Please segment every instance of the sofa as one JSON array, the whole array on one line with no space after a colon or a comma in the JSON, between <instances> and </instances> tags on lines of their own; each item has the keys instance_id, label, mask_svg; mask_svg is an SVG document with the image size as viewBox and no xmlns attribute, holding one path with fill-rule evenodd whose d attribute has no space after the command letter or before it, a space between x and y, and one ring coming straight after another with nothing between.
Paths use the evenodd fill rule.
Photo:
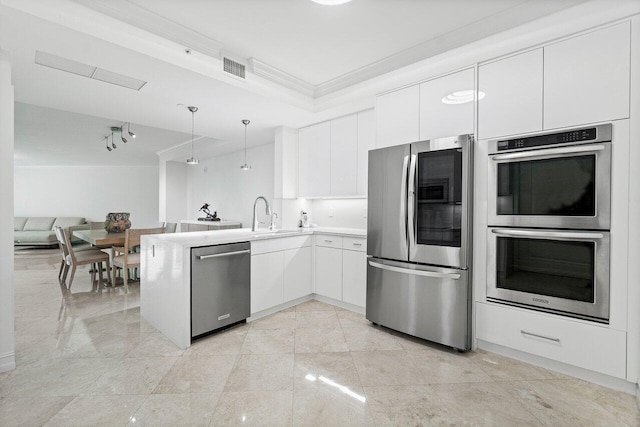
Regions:
<instances>
[{"instance_id":1,"label":"sofa","mask_svg":"<svg viewBox=\"0 0 640 427\"><path fill-rule=\"evenodd\" d=\"M77 217L14 217L14 245L21 246L53 246L57 245L57 241L54 229L55 225L64 228L81 225L86 223L85 218Z\"/></svg>"}]
</instances>

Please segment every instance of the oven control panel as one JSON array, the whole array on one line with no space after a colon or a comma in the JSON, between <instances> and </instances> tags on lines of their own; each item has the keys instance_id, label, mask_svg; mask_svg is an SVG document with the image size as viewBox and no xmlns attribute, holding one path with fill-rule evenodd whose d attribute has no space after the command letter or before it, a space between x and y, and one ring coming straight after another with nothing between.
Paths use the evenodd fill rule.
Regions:
<instances>
[{"instance_id":1,"label":"oven control panel","mask_svg":"<svg viewBox=\"0 0 640 427\"><path fill-rule=\"evenodd\" d=\"M587 141L594 141L597 137L597 127L592 127L564 132L520 138L508 140L501 140L497 141L497 151L502 151L542 146Z\"/></svg>"}]
</instances>

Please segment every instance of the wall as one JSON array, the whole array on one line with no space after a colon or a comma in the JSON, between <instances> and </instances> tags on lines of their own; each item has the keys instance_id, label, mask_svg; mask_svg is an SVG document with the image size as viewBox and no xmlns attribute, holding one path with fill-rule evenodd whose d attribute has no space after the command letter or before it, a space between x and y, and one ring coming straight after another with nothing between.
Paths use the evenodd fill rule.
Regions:
<instances>
[{"instance_id":1,"label":"wall","mask_svg":"<svg viewBox=\"0 0 640 427\"><path fill-rule=\"evenodd\" d=\"M158 166L17 166L15 170L15 206L14 211L16 216L75 216L84 217L89 221L104 221L108 212L129 212L132 226L137 228L158 226Z\"/></svg>"},{"instance_id":2,"label":"wall","mask_svg":"<svg viewBox=\"0 0 640 427\"><path fill-rule=\"evenodd\" d=\"M11 81L11 64L8 53L0 49L0 190L0 329L0 372L15 369L14 311L14 265L13 242L13 191L14 121L14 91Z\"/></svg>"},{"instance_id":3,"label":"wall","mask_svg":"<svg viewBox=\"0 0 640 427\"><path fill-rule=\"evenodd\" d=\"M219 218L236 221L241 221L244 227L251 227L253 211L253 204L257 196L265 196L269 202L273 203L274 191L274 144L267 144L247 150L247 163L253 168L248 171L244 171L239 168L244 162L244 151L227 154L209 159L189 168L189 200L188 219L193 219L203 215L197 211L206 202L210 204L210 211L217 211ZM264 206L259 202L259 220L268 223L269 220L264 213Z\"/></svg>"},{"instance_id":4,"label":"wall","mask_svg":"<svg viewBox=\"0 0 640 427\"><path fill-rule=\"evenodd\" d=\"M189 165L185 162L167 161L165 164L165 174L166 184L165 201L166 205L165 210L165 221L179 223L179 221L188 217L188 197L189 173L188 169Z\"/></svg>"},{"instance_id":5,"label":"wall","mask_svg":"<svg viewBox=\"0 0 640 427\"><path fill-rule=\"evenodd\" d=\"M367 225L367 199L318 199L312 201L311 217L311 221L322 227L340 227L366 229Z\"/></svg>"}]
</instances>

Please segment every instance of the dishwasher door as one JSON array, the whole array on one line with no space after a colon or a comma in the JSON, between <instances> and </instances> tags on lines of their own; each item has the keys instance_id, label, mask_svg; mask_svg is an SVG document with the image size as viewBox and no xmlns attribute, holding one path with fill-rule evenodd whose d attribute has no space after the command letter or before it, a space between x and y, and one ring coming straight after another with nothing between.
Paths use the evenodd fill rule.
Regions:
<instances>
[{"instance_id":1,"label":"dishwasher door","mask_svg":"<svg viewBox=\"0 0 640 427\"><path fill-rule=\"evenodd\" d=\"M250 242L237 243L191 248L191 335L192 339L202 336L224 327L244 320L250 316L250 275L251 267Z\"/></svg>"}]
</instances>

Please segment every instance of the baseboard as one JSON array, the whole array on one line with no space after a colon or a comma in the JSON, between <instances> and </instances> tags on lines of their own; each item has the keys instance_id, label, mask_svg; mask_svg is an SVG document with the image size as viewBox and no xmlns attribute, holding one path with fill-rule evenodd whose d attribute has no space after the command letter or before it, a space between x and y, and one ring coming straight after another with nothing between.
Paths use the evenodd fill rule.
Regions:
<instances>
[{"instance_id":1,"label":"baseboard","mask_svg":"<svg viewBox=\"0 0 640 427\"><path fill-rule=\"evenodd\" d=\"M365 314L365 308L327 297L316 294L312 294L313 298L318 301L329 304L351 311L362 314Z\"/></svg>"},{"instance_id":2,"label":"baseboard","mask_svg":"<svg viewBox=\"0 0 640 427\"><path fill-rule=\"evenodd\" d=\"M637 383L636 384L635 391L636 403L639 411L640 409L640 382L639 382Z\"/></svg>"},{"instance_id":3,"label":"baseboard","mask_svg":"<svg viewBox=\"0 0 640 427\"><path fill-rule=\"evenodd\" d=\"M638 398L637 384L625 380L571 365L513 349L481 340L477 340L478 348L505 356L547 369L590 382L633 395Z\"/></svg>"},{"instance_id":4,"label":"baseboard","mask_svg":"<svg viewBox=\"0 0 640 427\"><path fill-rule=\"evenodd\" d=\"M251 322L275 313L294 306L299 304L313 299L312 293L297 299L293 300L287 302L255 313L250 316L247 320L247 322Z\"/></svg>"},{"instance_id":5,"label":"baseboard","mask_svg":"<svg viewBox=\"0 0 640 427\"><path fill-rule=\"evenodd\" d=\"M0 356L0 372L4 372L12 370L16 368L15 357L15 353L11 352L12 353L8 353L1 355Z\"/></svg>"}]
</instances>

